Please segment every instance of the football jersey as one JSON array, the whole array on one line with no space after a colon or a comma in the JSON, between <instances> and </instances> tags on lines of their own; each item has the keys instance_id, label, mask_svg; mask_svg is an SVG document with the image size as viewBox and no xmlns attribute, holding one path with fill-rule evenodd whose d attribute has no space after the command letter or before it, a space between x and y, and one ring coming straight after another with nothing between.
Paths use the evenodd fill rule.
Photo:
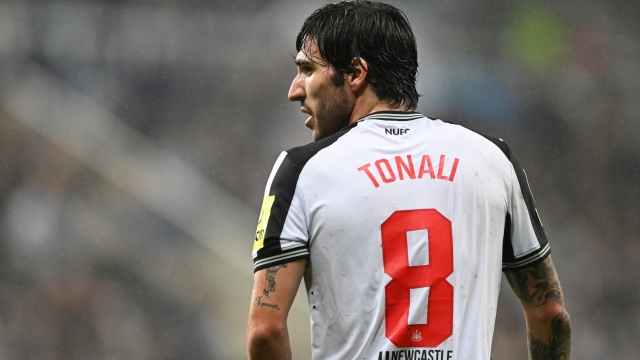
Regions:
<instances>
[{"instance_id":1,"label":"football jersey","mask_svg":"<svg viewBox=\"0 0 640 360\"><path fill-rule=\"evenodd\" d=\"M309 259L304 276L312 325L312 354L314 359L406 359L490 359L491 346L502 270L528 267L544 259L550 252L548 241L539 219L525 174L514 155L502 140L484 136L460 126L428 118L416 112L388 112L370 114L330 137L282 153L277 160L267 184L253 249L254 271L303 258Z\"/></svg>"}]
</instances>

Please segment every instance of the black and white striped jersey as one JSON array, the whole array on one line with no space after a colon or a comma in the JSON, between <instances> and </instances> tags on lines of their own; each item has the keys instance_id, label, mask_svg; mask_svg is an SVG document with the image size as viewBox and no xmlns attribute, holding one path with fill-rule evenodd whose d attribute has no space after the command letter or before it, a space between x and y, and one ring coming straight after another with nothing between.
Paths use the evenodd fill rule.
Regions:
<instances>
[{"instance_id":1,"label":"black and white striped jersey","mask_svg":"<svg viewBox=\"0 0 640 360\"><path fill-rule=\"evenodd\" d=\"M419 359L428 357L446 359L489 359L500 283L500 270L524 268L543 260L550 252L548 241L539 219L524 171L509 148L502 140L480 135L463 127L427 118L418 113L379 112L371 114L328 138L284 152L278 158L268 181L253 248L254 271L303 258L309 259L304 278L312 321L312 346L314 359Z\"/></svg>"}]
</instances>

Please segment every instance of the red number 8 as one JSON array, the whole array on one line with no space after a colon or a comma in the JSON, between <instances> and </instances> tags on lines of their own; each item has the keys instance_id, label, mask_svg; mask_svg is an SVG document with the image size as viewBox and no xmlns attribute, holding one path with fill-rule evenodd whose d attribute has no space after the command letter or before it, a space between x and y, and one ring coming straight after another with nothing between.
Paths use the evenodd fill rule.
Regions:
<instances>
[{"instance_id":1,"label":"red number 8","mask_svg":"<svg viewBox=\"0 0 640 360\"><path fill-rule=\"evenodd\" d=\"M453 287L446 279L453 271L453 247L451 222L435 209L399 210L395 212L381 225L384 272L393 279L385 286L386 324L386 336L397 348L414 347L437 347L453 334ZM429 265L410 266L406 232L428 229ZM410 301L410 289L421 288L430 287L427 312L427 324L408 325L408 320Z\"/></svg>"}]
</instances>

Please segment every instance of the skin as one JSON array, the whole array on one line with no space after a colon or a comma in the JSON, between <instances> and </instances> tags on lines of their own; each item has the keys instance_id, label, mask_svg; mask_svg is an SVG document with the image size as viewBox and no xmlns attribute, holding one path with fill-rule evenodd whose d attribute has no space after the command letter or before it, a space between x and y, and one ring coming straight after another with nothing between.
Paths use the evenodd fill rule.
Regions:
<instances>
[{"instance_id":1,"label":"skin","mask_svg":"<svg viewBox=\"0 0 640 360\"><path fill-rule=\"evenodd\" d=\"M344 81L339 87L331 80L335 70L319 55L317 44L313 41L307 41L303 49L297 55L295 61L298 69L297 76L293 79L288 95L289 101L301 102L301 111L306 114L311 115L304 124L312 130L312 136L314 141L320 140L335 133L348 125L373 112L386 110L391 111L398 111L377 98L366 78L366 60L353 58L351 63L355 69L354 74L344 76Z\"/></svg>"},{"instance_id":2,"label":"skin","mask_svg":"<svg viewBox=\"0 0 640 360\"><path fill-rule=\"evenodd\" d=\"M529 359L534 360L570 360L571 326L570 318L565 308L563 293L550 255L543 261L530 267L520 270L512 270L504 272L509 284L520 301L525 315L528 333Z\"/></svg>"},{"instance_id":3,"label":"skin","mask_svg":"<svg viewBox=\"0 0 640 360\"><path fill-rule=\"evenodd\" d=\"M292 357L287 326L287 317L301 281L306 265L306 260L299 260L285 264L273 266L259 271L254 274L254 282L252 294L252 301L249 314L248 335L248 359L274 360L291 359Z\"/></svg>"}]
</instances>

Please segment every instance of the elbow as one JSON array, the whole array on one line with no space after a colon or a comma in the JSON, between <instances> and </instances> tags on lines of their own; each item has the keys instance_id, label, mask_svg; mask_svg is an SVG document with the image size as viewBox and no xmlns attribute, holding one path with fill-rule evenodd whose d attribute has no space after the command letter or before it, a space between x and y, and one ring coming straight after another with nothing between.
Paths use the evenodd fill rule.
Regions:
<instances>
[{"instance_id":1,"label":"elbow","mask_svg":"<svg viewBox=\"0 0 640 360\"><path fill-rule=\"evenodd\" d=\"M556 302L549 302L543 306L539 306L533 314L534 319L538 322L545 323L551 323L559 321L566 323L567 326L570 326L570 319L569 315L563 305Z\"/></svg>"},{"instance_id":2,"label":"elbow","mask_svg":"<svg viewBox=\"0 0 640 360\"><path fill-rule=\"evenodd\" d=\"M532 352L534 348L539 350L548 351L548 354L564 354L556 358L569 358L571 343L571 321L569 315L561 304L555 304L558 306L546 306L544 311L540 311L534 316L527 317L527 328L529 335L529 348Z\"/></svg>"},{"instance_id":3,"label":"elbow","mask_svg":"<svg viewBox=\"0 0 640 360\"><path fill-rule=\"evenodd\" d=\"M543 329L550 329L554 332L559 331L566 334L570 334L571 330L571 320L569 315L564 306L556 302L550 302L542 306L536 307L535 309L527 314L527 321L532 333L536 333L541 330L548 331Z\"/></svg>"},{"instance_id":4,"label":"elbow","mask_svg":"<svg viewBox=\"0 0 640 360\"><path fill-rule=\"evenodd\" d=\"M285 331L282 326L274 324L261 324L257 325L251 326L248 332L248 342L250 345L261 346L267 345L271 343L275 342L282 337L282 333Z\"/></svg>"},{"instance_id":5,"label":"elbow","mask_svg":"<svg viewBox=\"0 0 640 360\"><path fill-rule=\"evenodd\" d=\"M567 311L563 308L561 312L557 314L552 320L552 329L557 332L563 332L568 339L571 335L571 320L569 315Z\"/></svg>"},{"instance_id":6,"label":"elbow","mask_svg":"<svg viewBox=\"0 0 640 360\"><path fill-rule=\"evenodd\" d=\"M249 325L247 341L249 357L252 359L273 358L269 355L280 353L282 346L287 342L288 338L286 324L262 323L257 324L253 323Z\"/></svg>"}]
</instances>

